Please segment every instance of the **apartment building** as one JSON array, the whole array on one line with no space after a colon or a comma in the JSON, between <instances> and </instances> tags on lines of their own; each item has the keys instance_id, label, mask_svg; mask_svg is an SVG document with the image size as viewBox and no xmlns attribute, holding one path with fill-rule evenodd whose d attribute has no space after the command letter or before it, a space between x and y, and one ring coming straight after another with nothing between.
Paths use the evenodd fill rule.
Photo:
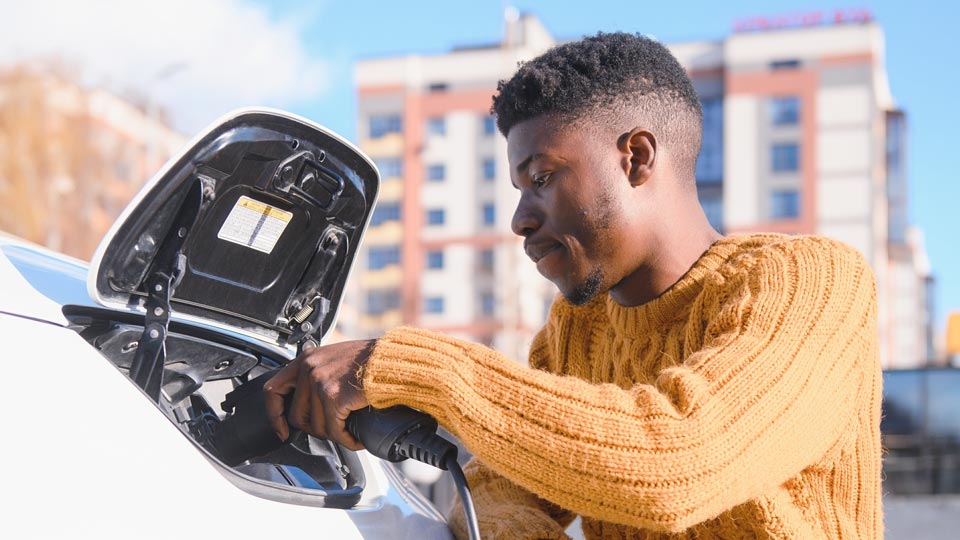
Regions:
<instances>
[{"instance_id":1,"label":"apartment building","mask_svg":"<svg viewBox=\"0 0 960 540\"><path fill-rule=\"evenodd\" d=\"M697 169L698 196L711 223L726 234L768 230L792 234L821 234L847 242L863 253L878 277L880 338L884 366L913 367L931 358L932 279L920 232L908 225L906 165L907 120L891 95L884 66L883 32L869 14L859 10L765 19L755 18L738 22L733 33L721 40L667 44L690 74L704 107L704 138ZM373 336L401 323L422 326L487 343L520 360L556 291L526 260L519 241L508 228L518 195L510 184L503 138L497 132L488 111L497 80L510 76L519 60L531 58L558 42L534 16L508 12L501 43L457 49L438 55L409 55L360 61L356 67L360 147L376 161L383 178L380 200L363 247L349 301L356 312L345 311L341 328L349 335Z\"/></svg>"}]
</instances>

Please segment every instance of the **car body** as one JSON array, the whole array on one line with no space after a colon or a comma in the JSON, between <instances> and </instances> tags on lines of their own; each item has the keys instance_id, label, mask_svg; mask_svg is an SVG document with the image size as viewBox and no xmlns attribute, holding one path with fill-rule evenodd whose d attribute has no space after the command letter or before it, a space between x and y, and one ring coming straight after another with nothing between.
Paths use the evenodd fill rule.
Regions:
<instances>
[{"instance_id":1,"label":"car body","mask_svg":"<svg viewBox=\"0 0 960 540\"><path fill-rule=\"evenodd\" d=\"M393 464L302 435L298 444L242 464L228 466L205 437L200 416L214 426L228 414L215 406L229 390L251 377L292 360L305 339L320 342L333 326L343 287L375 200L379 175L366 157L333 133L309 121L281 112L262 109L233 112L202 133L145 186L105 237L91 266L13 237L0 236L0 356L5 360L7 387L0 395L6 413L4 507L0 536L7 538L38 537L242 538L451 539L443 518ZM134 381L132 373L150 359L148 329L162 322L158 388ZM155 308L146 284L167 266L174 271L166 310ZM235 218L251 209L264 220L287 220L264 241ZM200 195L189 226L179 227L192 193ZM332 258L319 261L332 235L339 235ZM325 173L329 193L311 191ZM252 286L266 268L273 273L261 287ZM230 165L221 167L230 152L234 152ZM282 252L281 262L265 259ZM284 236L284 225L298 234Z\"/></svg>"}]
</instances>

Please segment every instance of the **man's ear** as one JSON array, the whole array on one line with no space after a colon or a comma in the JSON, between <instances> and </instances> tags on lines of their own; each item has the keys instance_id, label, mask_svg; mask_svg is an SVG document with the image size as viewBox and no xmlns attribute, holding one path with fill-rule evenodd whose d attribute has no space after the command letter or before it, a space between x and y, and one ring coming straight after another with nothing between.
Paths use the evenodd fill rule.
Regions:
<instances>
[{"instance_id":1,"label":"man's ear","mask_svg":"<svg viewBox=\"0 0 960 540\"><path fill-rule=\"evenodd\" d=\"M637 186L644 184L653 174L656 161L657 149L657 142L655 136L648 130L638 127L622 135L618 142L619 149L626 156L627 175L632 185Z\"/></svg>"}]
</instances>

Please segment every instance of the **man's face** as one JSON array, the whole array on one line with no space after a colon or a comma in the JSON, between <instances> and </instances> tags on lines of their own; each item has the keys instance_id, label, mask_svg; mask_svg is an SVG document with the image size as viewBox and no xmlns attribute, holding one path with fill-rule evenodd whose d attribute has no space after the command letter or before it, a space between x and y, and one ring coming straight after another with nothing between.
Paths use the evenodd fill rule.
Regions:
<instances>
[{"instance_id":1,"label":"man's face","mask_svg":"<svg viewBox=\"0 0 960 540\"><path fill-rule=\"evenodd\" d=\"M582 125L565 124L542 117L516 124L510 131L507 138L511 178L521 195L512 223L513 232L525 238L524 247L527 254L536 264L539 272L554 283L572 304L581 305L609 289L637 268L639 249L643 244L639 209L633 203L634 194L624 168L629 166L626 156L618 149L615 136L605 137Z\"/></svg>"}]
</instances>

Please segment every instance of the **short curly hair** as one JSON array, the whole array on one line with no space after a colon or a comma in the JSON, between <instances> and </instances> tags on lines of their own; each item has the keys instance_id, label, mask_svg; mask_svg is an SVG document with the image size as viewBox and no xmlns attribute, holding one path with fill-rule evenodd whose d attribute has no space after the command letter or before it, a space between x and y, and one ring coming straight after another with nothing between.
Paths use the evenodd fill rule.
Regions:
<instances>
[{"instance_id":1,"label":"short curly hair","mask_svg":"<svg viewBox=\"0 0 960 540\"><path fill-rule=\"evenodd\" d=\"M510 79L499 81L491 112L496 116L498 128L505 137L516 124L536 117L547 116L567 122L588 117L608 121L625 121L642 120L659 141L668 147L679 172L692 178L702 138L702 111L699 99L685 70L665 46L653 39L638 34L602 32L578 41L562 44L527 62L521 62L517 71Z\"/></svg>"}]
</instances>

